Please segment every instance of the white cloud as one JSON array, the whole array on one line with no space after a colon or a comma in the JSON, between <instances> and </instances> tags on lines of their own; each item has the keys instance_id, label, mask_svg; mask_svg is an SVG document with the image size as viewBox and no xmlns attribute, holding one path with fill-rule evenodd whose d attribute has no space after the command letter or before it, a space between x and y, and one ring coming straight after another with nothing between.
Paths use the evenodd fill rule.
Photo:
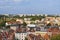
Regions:
<instances>
[{"instance_id":1,"label":"white cloud","mask_svg":"<svg viewBox=\"0 0 60 40\"><path fill-rule=\"evenodd\" d=\"M11 1L16 2L23 2L23 1L27 2L31 0L0 0L0 2L10 2L8 1L13 2Z\"/></svg>"},{"instance_id":2,"label":"white cloud","mask_svg":"<svg viewBox=\"0 0 60 40\"><path fill-rule=\"evenodd\" d=\"M15 2L19 2L26 1L26 2L30 0L12 0Z\"/></svg>"},{"instance_id":3,"label":"white cloud","mask_svg":"<svg viewBox=\"0 0 60 40\"><path fill-rule=\"evenodd\" d=\"M11 6L0 6L0 8L9 8L13 6Z\"/></svg>"},{"instance_id":4,"label":"white cloud","mask_svg":"<svg viewBox=\"0 0 60 40\"><path fill-rule=\"evenodd\" d=\"M0 2L7 2L11 1L12 3L12 1L16 2L20 2L25 0L0 0Z\"/></svg>"},{"instance_id":5,"label":"white cloud","mask_svg":"<svg viewBox=\"0 0 60 40\"><path fill-rule=\"evenodd\" d=\"M1 1L10 1L8 0L0 0Z\"/></svg>"},{"instance_id":6,"label":"white cloud","mask_svg":"<svg viewBox=\"0 0 60 40\"><path fill-rule=\"evenodd\" d=\"M24 0L12 0L15 2L22 2Z\"/></svg>"}]
</instances>

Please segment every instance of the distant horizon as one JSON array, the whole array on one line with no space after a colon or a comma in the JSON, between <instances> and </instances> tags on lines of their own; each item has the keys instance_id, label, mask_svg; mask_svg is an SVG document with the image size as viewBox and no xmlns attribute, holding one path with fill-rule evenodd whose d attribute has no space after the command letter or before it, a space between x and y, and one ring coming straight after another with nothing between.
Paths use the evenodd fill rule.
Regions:
<instances>
[{"instance_id":1,"label":"distant horizon","mask_svg":"<svg viewBox=\"0 0 60 40\"><path fill-rule=\"evenodd\" d=\"M16 14L8 14L2 13L4 14L0 14L1 15L56 15L60 16L60 14L40 14L42 13L38 14L39 13L33 14L35 13L27 14L20 14L22 13L18 14L20 13Z\"/></svg>"}]
</instances>

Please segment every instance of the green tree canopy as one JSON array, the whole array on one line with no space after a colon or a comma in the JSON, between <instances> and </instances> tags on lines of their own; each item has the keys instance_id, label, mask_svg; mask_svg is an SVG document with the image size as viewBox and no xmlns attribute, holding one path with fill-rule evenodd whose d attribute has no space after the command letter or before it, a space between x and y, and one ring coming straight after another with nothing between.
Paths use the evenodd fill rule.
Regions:
<instances>
[{"instance_id":1,"label":"green tree canopy","mask_svg":"<svg viewBox=\"0 0 60 40\"><path fill-rule=\"evenodd\" d=\"M18 15L14 16L12 17L14 18L20 18L20 16Z\"/></svg>"},{"instance_id":2,"label":"green tree canopy","mask_svg":"<svg viewBox=\"0 0 60 40\"><path fill-rule=\"evenodd\" d=\"M25 40L27 40L29 39L25 37Z\"/></svg>"},{"instance_id":3,"label":"green tree canopy","mask_svg":"<svg viewBox=\"0 0 60 40\"><path fill-rule=\"evenodd\" d=\"M49 24L48 22L47 26L51 26L50 22Z\"/></svg>"},{"instance_id":4,"label":"green tree canopy","mask_svg":"<svg viewBox=\"0 0 60 40\"><path fill-rule=\"evenodd\" d=\"M23 22L23 26L27 26L26 22Z\"/></svg>"},{"instance_id":5,"label":"green tree canopy","mask_svg":"<svg viewBox=\"0 0 60 40\"><path fill-rule=\"evenodd\" d=\"M51 36L51 40L60 40L60 34L59 34L57 35L56 35L52 37Z\"/></svg>"},{"instance_id":6,"label":"green tree canopy","mask_svg":"<svg viewBox=\"0 0 60 40\"><path fill-rule=\"evenodd\" d=\"M4 21L0 23L0 26L5 26L6 21Z\"/></svg>"}]
</instances>

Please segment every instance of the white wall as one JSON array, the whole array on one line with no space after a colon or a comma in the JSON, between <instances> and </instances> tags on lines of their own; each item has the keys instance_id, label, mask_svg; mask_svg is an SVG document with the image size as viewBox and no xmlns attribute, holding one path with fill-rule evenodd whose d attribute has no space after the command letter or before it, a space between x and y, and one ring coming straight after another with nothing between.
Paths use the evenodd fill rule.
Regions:
<instances>
[{"instance_id":1,"label":"white wall","mask_svg":"<svg viewBox=\"0 0 60 40\"><path fill-rule=\"evenodd\" d=\"M27 33L15 33L15 38L20 39L18 40L23 40L21 39L25 40L25 38L27 35Z\"/></svg>"}]
</instances>

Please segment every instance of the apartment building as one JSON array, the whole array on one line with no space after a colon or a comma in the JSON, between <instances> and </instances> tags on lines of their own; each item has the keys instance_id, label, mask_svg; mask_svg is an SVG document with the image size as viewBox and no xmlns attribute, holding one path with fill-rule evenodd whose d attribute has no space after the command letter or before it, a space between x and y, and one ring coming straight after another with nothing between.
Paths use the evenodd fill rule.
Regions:
<instances>
[{"instance_id":1,"label":"apartment building","mask_svg":"<svg viewBox=\"0 0 60 40\"><path fill-rule=\"evenodd\" d=\"M20 32L16 33L15 34L15 38L19 40L25 40L26 35L27 37L27 32L23 32L19 33Z\"/></svg>"}]
</instances>

